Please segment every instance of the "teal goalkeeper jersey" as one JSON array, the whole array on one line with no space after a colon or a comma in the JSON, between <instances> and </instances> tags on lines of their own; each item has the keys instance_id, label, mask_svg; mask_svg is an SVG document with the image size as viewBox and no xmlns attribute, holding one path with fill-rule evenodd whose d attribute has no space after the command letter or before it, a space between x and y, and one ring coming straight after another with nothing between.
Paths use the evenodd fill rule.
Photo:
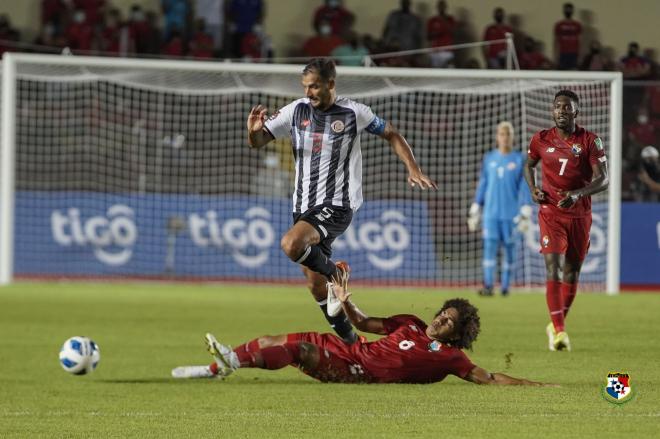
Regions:
<instances>
[{"instance_id":1,"label":"teal goalkeeper jersey","mask_svg":"<svg viewBox=\"0 0 660 439\"><path fill-rule=\"evenodd\" d=\"M519 212L520 206L524 204L531 204L531 197L523 175L524 157L521 152L513 151L507 154L502 154L496 149L485 154L482 165L481 173L474 201L482 207L483 219L506 220L512 220Z\"/></svg>"}]
</instances>

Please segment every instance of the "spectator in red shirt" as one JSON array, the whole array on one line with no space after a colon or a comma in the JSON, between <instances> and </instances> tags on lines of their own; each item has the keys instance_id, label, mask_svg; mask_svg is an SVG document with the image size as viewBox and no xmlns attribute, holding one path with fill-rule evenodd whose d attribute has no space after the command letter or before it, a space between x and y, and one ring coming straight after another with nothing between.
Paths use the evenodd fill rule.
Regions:
<instances>
[{"instance_id":1,"label":"spectator in red shirt","mask_svg":"<svg viewBox=\"0 0 660 439\"><path fill-rule=\"evenodd\" d=\"M558 56L558 68L561 70L573 70L577 69L578 63L578 57L580 45L580 39L582 31L582 27L580 23L572 18L574 11L574 7L572 3L565 3L563 6L564 19L557 22L554 28L554 37L555 51Z\"/></svg>"},{"instance_id":2,"label":"spectator in red shirt","mask_svg":"<svg viewBox=\"0 0 660 439\"><path fill-rule=\"evenodd\" d=\"M552 68L552 64L540 50L539 45L532 37L526 37L523 46L523 51L520 56L519 59L520 68L524 70L543 70Z\"/></svg>"},{"instance_id":3,"label":"spectator in red shirt","mask_svg":"<svg viewBox=\"0 0 660 439\"><path fill-rule=\"evenodd\" d=\"M652 85L647 88L645 93L643 105L648 108L650 116L658 125L660 128L660 84L656 85Z\"/></svg>"},{"instance_id":4,"label":"spectator in red shirt","mask_svg":"<svg viewBox=\"0 0 660 439\"><path fill-rule=\"evenodd\" d=\"M329 56L335 48L345 43L341 37L332 34L332 26L326 21L322 21L319 25L319 29L317 35L310 38L305 42L302 49L305 56L310 57L325 57Z\"/></svg>"},{"instance_id":5,"label":"spectator in red shirt","mask_svg":"<svg viewBox=\"0 0 660 439\"><path fill-rule=\"evenodd\" d=\"M318 33L321 23L325 21L329 23L331 27L331 34L344 38L354 22L354 15L343 6L341 0L325 0L325 4L316 9L314 14L313 25L314 28Z\"/></svg>"},{"instance_id":6,"label":"spectator in red shirt","mask_svg":"<svg viewBox=\"0 0 660 439\"><path fill-rule=\"evenodd\" d=\"M182 57L184 54L184 43L182 35L178 28L172 28L169 38L167 42L163 47L161 53L164 55L172 57Z\"/></svg>"},{"instance_id":7,"label":"spectator in red shirt","mask_svg":"<svg viewBox=\"0 0 660 439\"><path fill-rule=\"evenodd\" d=\"M131 8L130 20L128 25L132 49L139 54L144 53L148 53L147 41L148 41L150 34L150 25L144 12L140 5L134 4Z\"/></svg>"},{"instance_id":8,"label":"spectator in red shirt","mask_svg":"<svg viewBox=\"0 0 660 439\"><path fill-rule=\"evenodd\" d=\"M427 23L427 38L428 42L431 47L442 47L454 45L454 37L457 27L457 23L453 16L446 13L447 5L446 0L439 0L437 4L438 15L430 18ZM453 61L454 57L454 52L450 50L443 50L430 53L431 67L445 67Z\"/></svg>"},{"instance_id":9,"label":"spectator in red shirt","mask_svg":"<svg viewBox=\"0 0 660 439\"><path fill-rule=\"evenodd\" d=\"M651 79L651 75L652 71L651 66L651 62L646 58L640 55L639 54L639 44L636 42L630 42L628 49L628 53L626 57L621 58L619 68L622 71L624 79L633 80L640 80Z\"/></svg>"},{"instance_id":10,"label":"spectator in red shirt","mask_svg":"<svg viewBox=\"0 0 660 439\"><path fill-rule=\"evenodd\" d=\"M640 148L646 145L655 145L657 140L656 128L650 120L646 109L643 108L638 111L637 120L628 126L628 136L630 141Z\"/></svg>"},{"instance_id":11,"label":"spectator in red shirt","mask_svg":"<svg viewBox=\"0 0 660 439\"><path fill-rule=\"evenodd\" d=\"M86 16L84 10L80 9L76 9L73 14L73 19L71 24L67 27L66 31L67 45L71 50L88 51L92 50L92 43L94 39L94 32L93 28L86 20Z\"/></svg>"},{"instance_id":12,"label":"spectator in red shirt","mask_svg":"<svg viewBox=\"0 0 660 439\"><path fill-rule=\"evenodd\" d=\"M99 34L99 49L106 54L111 55L119 55L122 51L122 30L124 34L127 32L126 28L122 25L121 14L119 10L113 8L106 14L104 22ZM124 35L124 40L126 40L128 36ZM126 48L124 48L124 55L126 52Z\"/></svg>"},{"instance_id":13,"label":"spectator in red shirt","mask_svg":"<svg viewBox=\"0 0 660 439\"><path fill-rule=\"evenodd\" d=\"M494 9L493 15L495 22L486 28L483 39L487 41L501 40L505 39L507 33L513 34L513 29L504 23L505 13L503 8L499 7ZM484 54L488 68L495 69L501 69L506 67L507 47L506 42L501 42L484 47Z\"/></svg>"},{"instance_id":14,"label":"spectator in red shirt","mask_svg":"<svg viewBox=\"0 0 660 439\"><path fill-rule=\"evenodd\" d=\"M198 18L195 22L195 29L188 47L189 54L194 58L207 59L213 58L214 41L212 35L206 31L206 24L204 18Z\"/></svg>"},{"instance_id":15,"label":"spectator in red shirt","mask_svg":"<svg viewBox=\"0 0 660 439\"><path fill-rule=\"evenodd\" d=\"M261 24L255 24L252 29L252 31L244 35L241 46L241 56L244 60L248 61L260 59L268 59L272 58L273 54L271 39L265 32Z\"/></svg>"},{"instance_id":16,"label":"spectator in red shirt","mask_svg":"<svg viewBox=\"0 0 660 439\"><path fill-rule=\"evenodd\" d=\"M66 14L67 10L63 0L41 0L41 19L42 27L50 23L54 26L55 32L59 33L61 29L60 27L61 21Z\"/></svg>"},{"instance_id":17,"label":"spectator in red shirt","mask_svg":"<svg viewBox=\"0 0 660 439\"><path fill-rule=\"evenodd\" d=\"M105 6L106 6L106 0L74 0L73 4L76 9L82 9L85 13L87 23L94 28L101 25Z\"/></svg>"}]
</instances>

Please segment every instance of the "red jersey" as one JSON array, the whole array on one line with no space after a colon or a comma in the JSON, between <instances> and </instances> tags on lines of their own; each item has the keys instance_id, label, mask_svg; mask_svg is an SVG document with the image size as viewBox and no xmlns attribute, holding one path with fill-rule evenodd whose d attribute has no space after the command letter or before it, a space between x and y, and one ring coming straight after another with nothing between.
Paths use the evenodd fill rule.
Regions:
<instances>
[{"instance_id":1,"label":"red jersey","mask_svg":"<svg viewBox=\"0 0 660 439\"><path fill-rule=\"evenodd\" d=\"M657 140L656 135L656 128L653 123L649 122L644 124L638 123L631 124L628 128L628 133L630 138L637 143L642 146L651 145L655 145Z\"/></svg>"},{"instance_id":2,"label":"red jersey","mask_svg":"<svg viewBox=\"0 0 660 439\"><path fill-rule=\"evenodd\" d=\"M582 30L581 24L578 21L570 19L565 19L555 23L554 33L558 46L559 53L564 54L575 54L579 53L579 49L580 37Z\"/></svg>"},{"instance_id":3,"label":"red jersey","mask_svg":"<svg viewBox=\"0 0 660 439\"><path fill-rule=\"evenodd\" d=\"M649 108L653 114L660 114L660 85L654 85L647 88L647 94L649 102Z\"/></svg>"},{"instance_id":4,"label":"red jersey","mask_svg":"<svg viewBox=\"0 0 660 439\"><path fill-rule=\"evenodd\" d=\"M564 197L557 192L580 189L586 186L591 182L593 174L592 165L606 161L605 153L602 141L597 135L576 125L574 133L566 140L562 139L557 133L557 128L543 130L535 134L530 142L528 153L528 157L534 160L540 160L543 174L543 184L542 188L546 195L545 201L541 204L541 208L548 209L555 214L568 217L583 217L591 214L591 197L583 197L576 203L568 209L557 208L557 203Z\"/></svg>"},{"instance_id":5,"label":"red jersey","mask_svg":"<svg viewBox=\"0 0 660 439\"><path fill-rule=\"evenodd\" d=\"M349 11L342 7L333 8L326 6L321 6L315 11L314 18L314 27L318 27L321 21L327 21L330 25L332 29L332 34L337 35L341 35L346 28L348 28L352 21L352 15Z\"/></svg>"},{"instance_id":6,"label":"red jersey","mask_svg":"<svg viewBox=\"0 0 660 439\"><path fill-rule=\"evenodd\" d=\"M428 337L425 332L427 325L414 315L395 315L384 320L385 329L388 335L374 342L364 343L356 343L347 347L354 361L359 362L366 372L379 383L428 383L441 381L450 374L464 378L475 366L461 350L438 342Z\"/></svg>"},{"instance_id":7,"label":"red jersey","mask_svg":"<svg viewBox=\"0 0 660 439\"><path fill-rule=\"evenodd\" d=\"M546 58L542 53L537 51L531 52L524 52L520 55L519 59L520 69L531 70L540 69L546 65Z\"/></svg>"},{"instance_id":8,"label":"red jersey","mask_svg":"<svg viewBox=\"0 0 660 439\"><path fill-rule=\"evenodd\" d=\"M439 47L454 45L454 33L458 24L451 15L443 16L438 15L429 19L427 23L427 34L432 47Z\"/></svg>"},{"instance_id":9,"label":"red jersey","mask_svg":"<svg viewBox=\"0 0 660 439\"><path fill-rule=\"evenodd\" d=\"M513 29L509 26L504 24L491 24L486 30L484 36L484 40L489 41L496 40L505 39L507 33L513 33ZM502 52L506 51L506 42L501 43L493 44L488 47L487 52L489 58L493 58L498 56Z\"/></svg>"},{"instance_id":10,"label":"red jersey","mask_svg":"<svg viewBox=\"0 0 660 439\"><path fill-rule=\"evenodd\" d=\"M86 23L76 23L70 24L66 31L66 34L69 47L74 50L82 50L87 51L91 50L91 43L92 45L94 31L92 26L85 22Z\"/></svg>"}]
</instances>

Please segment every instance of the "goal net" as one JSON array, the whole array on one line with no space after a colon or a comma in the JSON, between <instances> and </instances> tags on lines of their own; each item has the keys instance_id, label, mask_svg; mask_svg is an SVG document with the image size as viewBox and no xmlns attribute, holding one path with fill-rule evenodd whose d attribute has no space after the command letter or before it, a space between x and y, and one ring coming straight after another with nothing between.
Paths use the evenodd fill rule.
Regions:
<instances>
[{"instance_id":1,"label":"goal net","mask_svg":"<svg viewBox=\"0 0 660 439\"><path fill-rule=\"evenodd\" d=\"M291 195L295 173L290 141L277 141L258 151L247 147L245 121L250 108L260 102L272 112L301 96L300 66L206 63L73 57L46 55L9 55L3 62L3 141L0 258L5 283L13 276L57 278L158 278L257 281L302 281L300 269L280 251L280 237L291 225ZM481 284L482 235L467 230L466 218L474 193L484 153L494 148L495 126L506 119L516 127L515 148L524 150L534 132L552 126L550 107L555 93L564 86L577 92L582 102L578 122L602 137L613 166L618 166L620 151L616 105L620 98L618 74L392 69L338 68L337 93L364 102L407 137L423 170L439 183L439 191L420 191L407 186L405 169L383 139L364 133L362 137L364 203L347 231L335 242L333 258L349 260L355 280L373 284L469 286ZM591 248L582 273L582 283L600 291L618 288L618 180L613 177L609 191L595 197ZM518 234L513 283L527 288L544 284L545 270L539 250L538 228L535 224L525 236Z\"/></svg>"}]
</instances>

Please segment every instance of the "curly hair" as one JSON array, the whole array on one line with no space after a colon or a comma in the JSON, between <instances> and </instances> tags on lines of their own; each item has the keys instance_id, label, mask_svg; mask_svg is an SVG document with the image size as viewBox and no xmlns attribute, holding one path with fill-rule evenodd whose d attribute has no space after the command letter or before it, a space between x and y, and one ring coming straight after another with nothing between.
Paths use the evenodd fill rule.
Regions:
<instances>
[{"instance_id":1,"label":"curly hair","mask_svg":"<svg viewBox=\"0 0 660 439\"><path fill-rule=\"evenodd\" d=\"M440 310L433 316L436 317L448 308L455 308L458 313L458 319L456 329L457 339L451 342L452 345L460 349L467 349L471 350L474 340L475 342L480 331L480 319L478 313L478 309L465 299L459 298L455 298L446 301Z\"/></svg>"}]
</instances>

